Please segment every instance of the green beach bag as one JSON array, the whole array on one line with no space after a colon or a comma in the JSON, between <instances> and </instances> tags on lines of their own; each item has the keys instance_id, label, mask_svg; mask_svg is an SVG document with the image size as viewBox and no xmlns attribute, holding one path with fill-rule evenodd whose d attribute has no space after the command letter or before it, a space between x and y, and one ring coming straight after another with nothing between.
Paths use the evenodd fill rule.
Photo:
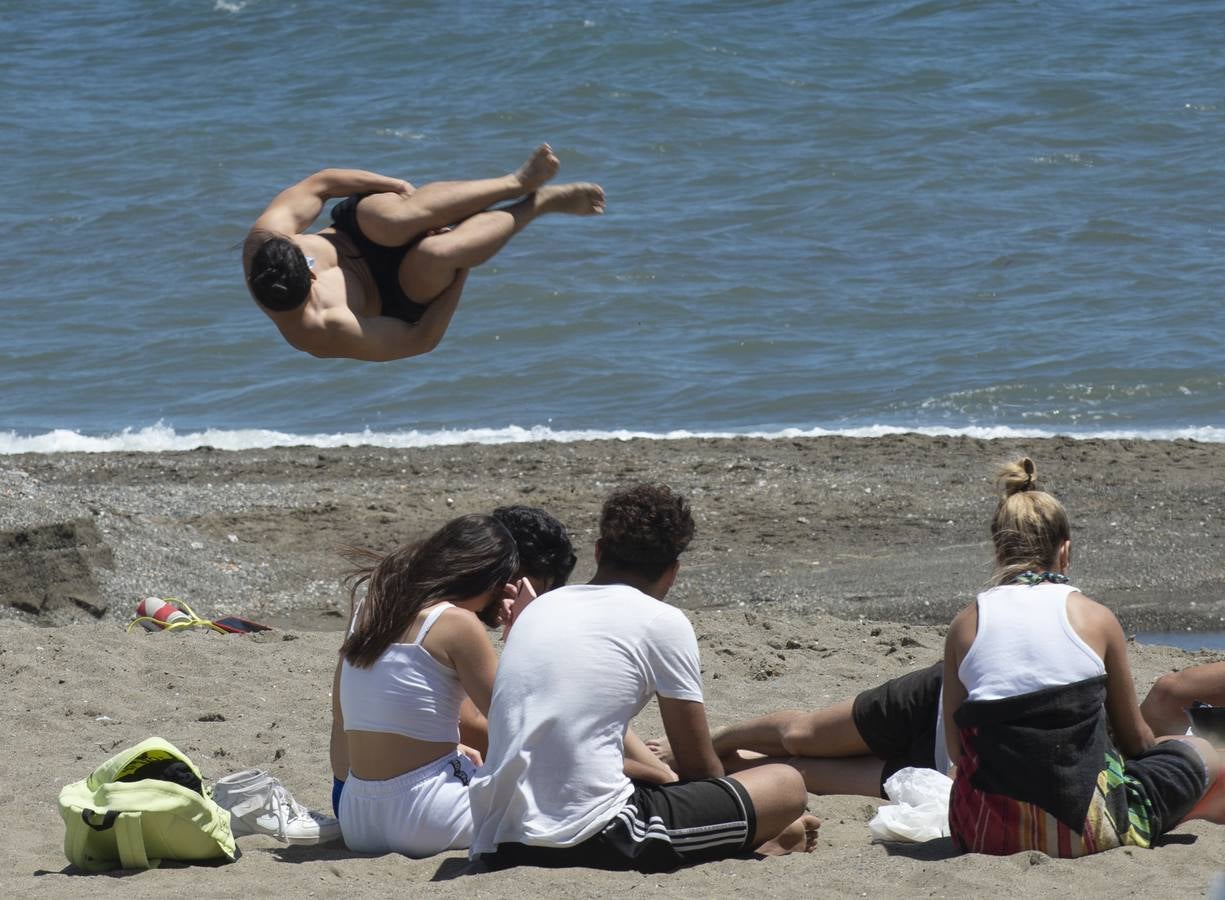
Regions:
<instances>
[{"instance_id":1,"label":"green beach bag","mask_svg":"<svg viewBox=\"0 0 1225 900\"><path fill-rule=\"evenodd\" d=\"M146 869L158 866L162 860L227 862L236 859L235 842L231 832L229 812L215 804L204 787L200 772L188 757L164 739L152 737L102 763L85 779L65 786L59 794L59 808L66 827L64 849L69 862L86 871L95 872L117 869Z\"/></svg>"}]
</instances>

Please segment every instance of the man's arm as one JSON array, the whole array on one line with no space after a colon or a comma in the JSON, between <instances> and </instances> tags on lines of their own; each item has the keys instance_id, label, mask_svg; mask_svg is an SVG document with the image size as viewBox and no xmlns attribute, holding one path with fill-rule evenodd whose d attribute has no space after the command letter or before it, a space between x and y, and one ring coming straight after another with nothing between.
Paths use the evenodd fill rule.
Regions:
<instances>
[{"instance_id":1,"label":"man's arm","mask_svg":"<svg viewBox=\"0 0 1225 900\"><path fill-rule=\"evenodd\" d=\"M468 274L466 270L461 270L449 287L430 303L415 326L389 316L359 318L346 309L333 310L326 314L322 336L317 345L298 347L318 357L341 357L369 361L388 361L424 354L434 349L441 341L456 309Z\"/></svg>"},{"instance_id":2,"label":"man's arm","mask_svg":"<svg viewBox=\"0 0 1225 900\"><path fill-rule=\"evenodd\" d=\"M628 728L623 738L624 772L626 776L636 780L659 784L671 783L678 780L675 772L653 753L647 745L636 734L632 728Z\"/></svg>"},{"instance_id":3,"label":"man's arm","mask_svg":"<svg viewBox=\"0 0 1225 900\"><path fill-rule=\"evenodd\" d=\"M312 224L322 211L323 206L328 199L359 193L394 193L407 194L411 188L405 181L362 170L328 168L315 173L286 189L276 196L252 226L251 232L274 232L287 235L301 234Z\"/></svg>"},{"instance_id":4,"label":"man's arm","mask_svg":"<svg viewBox=\"0 0 1225 900\"><path fill-rule=\"evenodd\" d=\"M658 703L663 726L674 757L674 770L681 781L724 776L724 769L721 761L715 752L710 737L704 704L698 701L673 699L659 696Z\"/></svg>"},{"instance_id":5,"label":"man's arm","mask_svg":"<svg viewBox=\"0 0 1225 900\"><path fill-rule=\"evenodd\" d=\"M471 698L465 697L460 709L460 743L474 749L483 755L488 752L488 718L477 709Z\"/></svg>"}]
</instances>

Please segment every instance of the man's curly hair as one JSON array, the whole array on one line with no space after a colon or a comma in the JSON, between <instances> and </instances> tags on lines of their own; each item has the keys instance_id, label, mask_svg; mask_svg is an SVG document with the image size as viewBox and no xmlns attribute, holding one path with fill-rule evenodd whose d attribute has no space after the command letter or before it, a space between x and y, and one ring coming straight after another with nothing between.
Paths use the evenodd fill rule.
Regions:
<instances>
[{"instance_id":1,"label":"man's curly hair","mask_svg":"<svg viewBox=\"0 0 1225 900\"><path fill-rule=\"evenodd\" d=\"M543 509L518 505L498 507L491 514L512 534L518 549L521 574L547 581L552 588L565 585L576 564L577 558L571 542L563 524Z\"/></svg>"},{"instance_id":2,"label":"man's curly hair","mask_svg":"<svg viewBox=\"0 0 1225 900\"><path fill-rule=\"evenodd\" d=\"M606 501L602 510L599 529L601 562L631 571L653 579L659 577L689 545L694 533L694 523L688 502L664 484L641 484L614 492Z\"/></svg>"}]
</instances>

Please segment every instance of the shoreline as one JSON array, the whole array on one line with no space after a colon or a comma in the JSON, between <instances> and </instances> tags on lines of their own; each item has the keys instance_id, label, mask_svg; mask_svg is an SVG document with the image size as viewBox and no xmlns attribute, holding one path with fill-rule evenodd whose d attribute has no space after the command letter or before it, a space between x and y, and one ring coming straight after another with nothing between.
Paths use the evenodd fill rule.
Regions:
<instances>
[{"instance_id":1,"label":"shoreline","mask_svg":"<svg viewBox=\"0 0 1225 900\"><path fill-rule=\"evenodd\" d=\"M985 440L1044 440L1048 439L1126 441L1225 443L1225 428L1211 425L1075 431L995 425L919 426L877 424L830 429L818 426L806 428L790 426L770 430L748 427L740 430L674 429L657 431L629 428L598 429L584 428L556 430L547 425L522 426L511 424L483 428L441 427L431 430L404 429L381 432L366 427L359 431L327 433L294 433L265 428L206 428L181 432L160 422L152 425L124 428L116 432L83 433L72 429L58 428L31 434L0 430L0 457L119 453L179 453L199 450L237 452L283 449L324 450L345 449L410 450L477 445L571 444L588 442L642 440L663 441L744 439L770 441L831 438L870 439L899 436Z\"/></svg>"},{"instance_id":2,"label":"shoreline","mask_svg":"<svg viewBox=\"0 0 1225 900\"><path fill-rule=\"evenodd\" d=\"M1023 453L1035 458L1041 482L1065 503L1073 520L1074 580L1086 593L1114 608L1127 631L1219 631L1225 628L1225 576L1216 563L1225 533L1217 508L1225 478L1225 444L1059 438L987 440L903 434L877 438L695 439L444 446L399 450L364 447L9 456L0 463L0 532L42 544L39 569L24 581L11 575L0 603L25 602L50 581L62 599L57 610L36 617L43 622L124 621L142 596L181 597L205 615L240 614L304 627L314 613L324 629L346 609L344 545L386 550L455 516L513 502L544 506L571 529L580 560L575 579L591 574L591 545L600 502L614 486L635 481L666 481L689 497L699 527L673 600L686 609L766 604L783 610L944 625L987 581L990 557L987 528L995 499L990 477L998 463Z\"/></svg>"}]
</instances>

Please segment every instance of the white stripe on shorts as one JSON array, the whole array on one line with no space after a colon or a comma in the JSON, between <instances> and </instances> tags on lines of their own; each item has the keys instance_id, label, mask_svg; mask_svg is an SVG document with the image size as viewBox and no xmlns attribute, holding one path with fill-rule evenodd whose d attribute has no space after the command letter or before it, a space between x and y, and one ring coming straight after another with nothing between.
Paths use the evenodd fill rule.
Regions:
<instances>
[{"instance_id":1,"label":"white stripe on shorts","mask_svg":"<svg viewBox=\"0 0 1225 900\"><path fill-rule=\"evenodd\" d=\"M618 814L618 818L624 822L629 836L637 843L652 839L666 841L678 849L692 850L734 842L743 844L747 838L747 822L738 821L691 827L668 829L661 817L652 816L645 823L639 816L639 812L635 806L628 804Z\"/></svg>"}]
</instances>

